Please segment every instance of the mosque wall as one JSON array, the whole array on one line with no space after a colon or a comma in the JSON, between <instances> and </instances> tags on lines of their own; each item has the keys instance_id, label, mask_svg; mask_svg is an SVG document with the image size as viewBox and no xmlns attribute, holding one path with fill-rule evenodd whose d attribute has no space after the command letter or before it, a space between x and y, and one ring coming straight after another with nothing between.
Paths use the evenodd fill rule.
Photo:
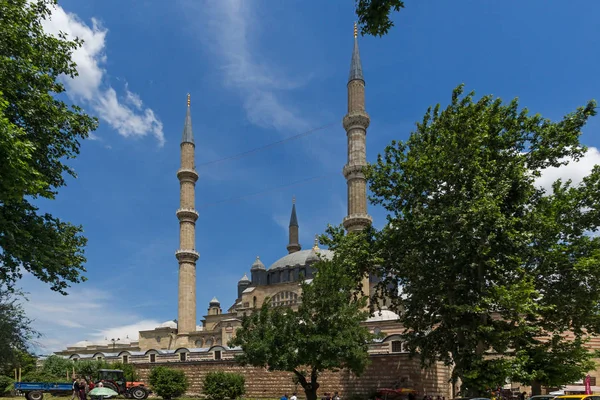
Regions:
<instances>
[{"instance_id":1,"label":"mosque wall","mask_svg":"<svg viewBox=\"0 0 600 400\"><path fill-rule=\"evenodd\" d=\"M354 395L369 396L379 388L392 388L396 383L402 386L416 389L420 395L444 396L451 399L451 387L448 383L450 376L450 369L440 364L427 369L421 369L417 359L411 359L408 354L383 354L370 356L370 364L362 375L358 377L346 371L332 372L324 372L319 378L320 385L319 396L324 393L338 391L342 398L348 399ZM207 373L213 371L220 371L240 373L245 376L246 398L279 398L284 393L298 392L299 397L303 398L304 394L301 386L295 385L292 380L292 373L277 371L270 372L263 368L243 367L232 360L223 360L215 361L205 360L201 362L194 361L170 363L135 363L135 367L142 381L147 381L149 373L152 367L160 365L167 365L171 368L183 370L188 378L190 385L187 395L192 396L202 395L202 381Z\"/></svg>"}]
</instances>

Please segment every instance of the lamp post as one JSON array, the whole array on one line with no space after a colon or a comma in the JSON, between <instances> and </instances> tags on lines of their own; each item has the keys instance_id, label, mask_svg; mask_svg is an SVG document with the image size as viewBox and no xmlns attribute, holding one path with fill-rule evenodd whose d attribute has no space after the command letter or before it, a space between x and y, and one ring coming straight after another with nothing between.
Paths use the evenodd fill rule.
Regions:
<instances>
[{"instance_id":1,"label":"lamp post","mask_svg":"<svg viewBox=\"0 0 600 400\"><path fill-rule=\"evenodd\" d=\"M120 338L114 339L116 338L112 338L111 340L113 348L113 352L115 350L115 346L117 341L120 341Z\"/></svg>"}]
</instances>

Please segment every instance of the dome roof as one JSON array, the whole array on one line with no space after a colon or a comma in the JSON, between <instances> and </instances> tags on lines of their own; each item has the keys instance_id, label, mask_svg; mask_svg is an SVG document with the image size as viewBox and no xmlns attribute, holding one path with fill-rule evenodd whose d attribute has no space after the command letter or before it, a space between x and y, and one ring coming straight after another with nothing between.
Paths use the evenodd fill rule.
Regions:
<instances>
[{"instance_id":1,"label":"dome roof","mask_svg":"<svg viewBox=\"0 0 600 400\"><path fill-rule=\"evenodd\" d=\"M74 344L73 347L85 347L93 345L93 342L86 340L82 340L84 341L80 341Z\"/></svg>"},{"instance_id":2,"label":"dome roof","mask_svg":"<svg viewBox=\"0 0 600 400\"><path fill-rule=\"evenodd\" d=\"M160 327L158 328L170 328L175 329L177 328L177 324L176 322L171 320L172 321L167 321L158 326Z\"/></svg>"},{"instance_id":3,"label":"dome roof","mask_svg":"<svg viewBox=\"0 0 600 400\"><path fill-rule=\"evenodd\" d=\"M248 278L246 274L244 274L244 275L238 282L238 284L246 283L250 283L251 282L249 278Z\"/></svg>"},{"instance_id":4,"label":"dome roof","mask_svg":"<svg viewBox=\"0 0 600 400\"><path fill-rule=\"evenodd\" d=\"M209 303L209 305L220 305L220 304L219 300L215 297L213 297L213 298Z\"/></svg>"},{"instance_id":5,"label":"dome roof","mask_svg":"<svg viewBox=\"0 0 600 400\"><path fill-rule=\"evenodd\" d=\"M266 269L265 266L260 259L259 256L257 256L255 261L252 265L251 270L264 270Z\"/></svg>"},{"instance_id":6,"label":"dome roof","mask_svg":"<svg viewBox=\"0 0 600 400\"><path fill-rule=\"evenodd\" d=\"M394 321L399 319L399 315L389 310L385 310L377 311L376 311L372 317L368 318L366 322L390 321Z\"/></svg>"},{"instance_id":7,"label":"dome roof","mask_svg":"<svg viewBox=\"0 0 600 400\"><path fill-rule=\"evenodd\" d=\"M284 268L288 266L302 265L306 265L307 258L311 255L312 249L308 250L303 250L291 253L281 258L272 264L269 268L269 270L275 270ZM329 260L333 257L333 252L329 250L325 249L319 249L318 254L323 258Z\"/></svg>"}]
</instances>

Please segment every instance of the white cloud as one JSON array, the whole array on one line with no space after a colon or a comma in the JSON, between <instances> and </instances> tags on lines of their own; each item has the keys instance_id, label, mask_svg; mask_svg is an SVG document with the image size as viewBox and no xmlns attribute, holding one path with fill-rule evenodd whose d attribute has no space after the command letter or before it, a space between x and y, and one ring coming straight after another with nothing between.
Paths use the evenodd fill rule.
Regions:
<instances>
[{"instance_id":1,"label":"white cloud","mask_svg":"<svg viewBox=\"0 0 600 400\"><path fill-rule=\"evenodd\" d=\"M293 89L302 86L302 82L293 80L281 74L280 69L276 69L258 61L254 56L260 52L253 42L257 35L253 29L261 25L251 10L252 2L240 0L221 0L202 4L201 9L206 15L208 22L205 26L205 42L220 61L225 85L235 90L239 90L247 116L251 123L262 127L271 128L281 131L299 131L308 129L309 125L299 114L297 110L281 101L280 92Z\"/></svg>"},{"instance_id":2,"label":"white cloud","mask_svg":"<svg viewBox=\"0 0 600 400\"><path fill-rule=\"evenodd\" d=\"M33 327L43 335L36 343L36 352L45 354L62 349L79 341L84 340L98 342L115 338L123 339L128 338L133 340L138 338L138 331L155 328L160 325L159 321L144 318L134 312L132 307L120 307L111 292L95 289L90 282L82 283L70 289L68 296L63 296L50 290L47 285L39 281L31 275L25 275L21 283L26 291L29 301L23 303L27 316L33 320Z\"/></svg>"},{"instance_id":3,"label":"white cloud","mask_svg":"<svg viewBox=\"0 0 600 400\"><path fill-rule=\"evenodd\" d=\"M77 65L78 76L72 79L64 76L64 81L67 88L67 95L74 101L80 101L90 106L94 112L120 134L125 137L143 136L150 134L156 138L161 146L165 143L162 124L151 109L147 108L143 109L143 103L138 95L129 91L127 87L124 101L120 101L115 90L105 82L106 70L102 67L106 62L106 56L105 51L107 30L96 19L92 19L92 26L90 27L73 13L67 13L61 6L56 6L53 10L51 18L43 22L44 30L50 34L56 35L60 32L64 32L71 39L78 37L84 41L83 45L73 52L73 60Z\"/></svg>"},{"instance_id":4,"label":"white cloud","mask_svg":"<svg viewBox=\"0 0 600 400\"><path fill-rule=\"evenodd\" d=\"M595 165L600 164L600 151L594 147L590 147L585 155L577 162L572 161L568 164L555 168L556 167L549 168L543 171L541 177L537 179L537 184L542 187L548 192L552 192L552 184L559 178L563 180L563 182L569 179L572 179L572 185L577 185L582 182L583 178L591 173L592 170Z\"/></svg>"}]
</instances>

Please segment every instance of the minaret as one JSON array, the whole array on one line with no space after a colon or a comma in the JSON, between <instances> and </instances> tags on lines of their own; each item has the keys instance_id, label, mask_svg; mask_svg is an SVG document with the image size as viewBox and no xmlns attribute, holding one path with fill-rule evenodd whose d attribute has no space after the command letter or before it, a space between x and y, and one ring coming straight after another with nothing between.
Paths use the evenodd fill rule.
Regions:
<instances>
[{"instance_id":1,"label":"minaret","mask_svg":"<svg viewBox=\"0 0 600 400\"><path fill-rule=\"evenodd\" d=\"M180 207L176 212L180 225L180 246L176 253L176 257L179 263L178 312L178 334L188 334L196 330L196 262L199 258L199 254L195 249L195 223L199 216L195 208L195 184L199 176L195 169L194 155L195 149L192 128L190 104L190 94L187 98L187 110L181 145L181 166L177 173L180 184Z\"/></svg>"},{"instance_id":2,"label":"minaret","mask_svg":"<svg viewBox=\"0 0 600 400\"><path fill-rule=\"evenodd\" d=\"M348 112L342 122L347 134L348 146L348 160L343 169L343 173L347 181L348 209L348 214L343 221L343 225L349 233L362 230L371 224L372 218L367 212L367 194L366 179L362 169L367 166L366 155L366 131L371 120L365 110L365 84L359 52L357 36L357 27L355 22L354 27L354 43L349 78L347 85L348 93ZM367 275L362 282L363 291L368 297L369 293L369 280Z\"/></svg>"},{"instance_id":3,"label":"minaret","mask_svg":"<svg viewBox=\"0 0 600 400\"><path fill-rule=\"evenodd\" d=\"M301 246L299 243L299 227L296 213L295 202L295 196L292 201L293 205L292 204L292 209L289 226L289 243L287 246L288 253L290 254L301 250Z\"/></svg>"}]
</instances>

